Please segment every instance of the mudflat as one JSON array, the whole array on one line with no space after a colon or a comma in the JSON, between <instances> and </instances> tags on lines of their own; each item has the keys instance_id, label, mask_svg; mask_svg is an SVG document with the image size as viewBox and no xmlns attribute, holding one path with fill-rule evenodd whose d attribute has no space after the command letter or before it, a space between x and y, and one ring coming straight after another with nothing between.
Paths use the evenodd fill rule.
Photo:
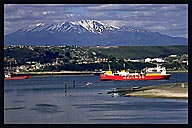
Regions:
<instances>
[{"instance_id":1,"label":"mudflat","mask_svg":"<svg viewBox=\"0 0 192 128\"><path fill-rule=\"evenodd\" d=\"M144 97L157 98L171 98L184 99L188 99L188 83L174 83L170 84L166 84L150 86L136 88L124 89L118 89L117 92L124 96Z\"/></svg>"}]
</instances>

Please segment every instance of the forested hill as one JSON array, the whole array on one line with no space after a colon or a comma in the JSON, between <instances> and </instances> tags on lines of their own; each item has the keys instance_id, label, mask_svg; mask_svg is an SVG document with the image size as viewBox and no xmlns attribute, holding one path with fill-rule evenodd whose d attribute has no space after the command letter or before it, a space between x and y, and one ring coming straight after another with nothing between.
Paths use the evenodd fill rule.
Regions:
<instances>
[{"instance_id":1,"label":"forested hill","mask_svg":"<svg viewBox=\"0 0 192 128\"><path fill-rule=\"evenodd\" d=\"M181 46L120 46L102 47L89 47L90 52L91 51L94 51L96 53L105 55L109 57L124 58L132 58L139 59L149 57L165 57L174 54L178 55L181 54L188 54L188 46L184 46L180 45Z\"/></svg>"}]
</instances>

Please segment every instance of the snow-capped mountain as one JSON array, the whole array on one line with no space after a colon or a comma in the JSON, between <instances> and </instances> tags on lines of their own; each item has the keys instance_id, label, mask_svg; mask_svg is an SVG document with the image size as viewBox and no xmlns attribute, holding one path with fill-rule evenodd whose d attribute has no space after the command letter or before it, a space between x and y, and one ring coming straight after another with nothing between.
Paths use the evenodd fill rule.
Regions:
<instances>
[{"instance_id":1,"label":"snow-capped mountain","mask_svg":"<svg viewBox=\"0 0 192 128\"><path fill-rule=\"evenodd\" d=\"M131 45L187 45L187 39L178 37L177 38L168 36L167 35L163 35L157 32L151 32L147 30L143 29L138 29L126 26L122 27L114 26L102 23L102 22L94 20L80 20L82 21L65 22L61 22L52 24L38 23L21 29L11 34L5 36L5 45L15 44L28 45L70 45L89 46L102 45L100 46L113 45L126 45L124 46Z\"/></svg>"},{"instance_id":2,"label":"snow-capped mountain","mask_svg":"<svg viewBox=\"0 0 192 128\"><path fill-rule=\"evenodd\" d=\"M98 34L102 34L103 31L108 30L106 31L111 31L120 30L120 28L118 27L113 26L105 24L99 21L91 20L80 20L82 21L66 22L60 22L55 24L47 25L49 24L39 23L35 24L22 29L21 31L24 33L27 32L38 32L42 31L51 32L76 32L80 33L87 32Z\"/></svg>"}]
</instances>

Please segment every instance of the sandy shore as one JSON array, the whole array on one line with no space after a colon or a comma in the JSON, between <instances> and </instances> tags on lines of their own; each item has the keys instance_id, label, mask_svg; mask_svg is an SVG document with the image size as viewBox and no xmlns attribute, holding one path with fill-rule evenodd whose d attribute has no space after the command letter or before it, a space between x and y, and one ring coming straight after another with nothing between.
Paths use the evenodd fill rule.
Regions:
<instances>
[{"instance_id":1,"label":"sandy shore","mask_svg":"<svg viewBox=\"0 0 192 128\"><path fill-rule=\"evenodd\" d=\"M174 84L167 84L152 86L140 87L136 88L122 89L117 89L116 93L118 93L124 96L142 97L159 98L173 98L184 99L188 99L188 83L176 83L178 84L172 83Z\"/></svg>"}]
</instances>

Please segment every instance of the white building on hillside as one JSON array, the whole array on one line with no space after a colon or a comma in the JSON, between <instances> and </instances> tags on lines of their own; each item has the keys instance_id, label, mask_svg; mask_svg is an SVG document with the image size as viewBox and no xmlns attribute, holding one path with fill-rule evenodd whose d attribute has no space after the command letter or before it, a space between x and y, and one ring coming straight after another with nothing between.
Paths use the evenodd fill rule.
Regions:
<instances>
[{"instance_id":1,"label":"white building on hillside","mask_svg":"<svg viewBox=\"0 0 192 128\"><path fill-rule=\"evenodd\" d=\"M145 63L150 62L161 62L161 63L165 62L165 60L161 58L156 58L150 59L152 58L147 58L143 61L145 61Z\"/></svg>"}]
</instances>

